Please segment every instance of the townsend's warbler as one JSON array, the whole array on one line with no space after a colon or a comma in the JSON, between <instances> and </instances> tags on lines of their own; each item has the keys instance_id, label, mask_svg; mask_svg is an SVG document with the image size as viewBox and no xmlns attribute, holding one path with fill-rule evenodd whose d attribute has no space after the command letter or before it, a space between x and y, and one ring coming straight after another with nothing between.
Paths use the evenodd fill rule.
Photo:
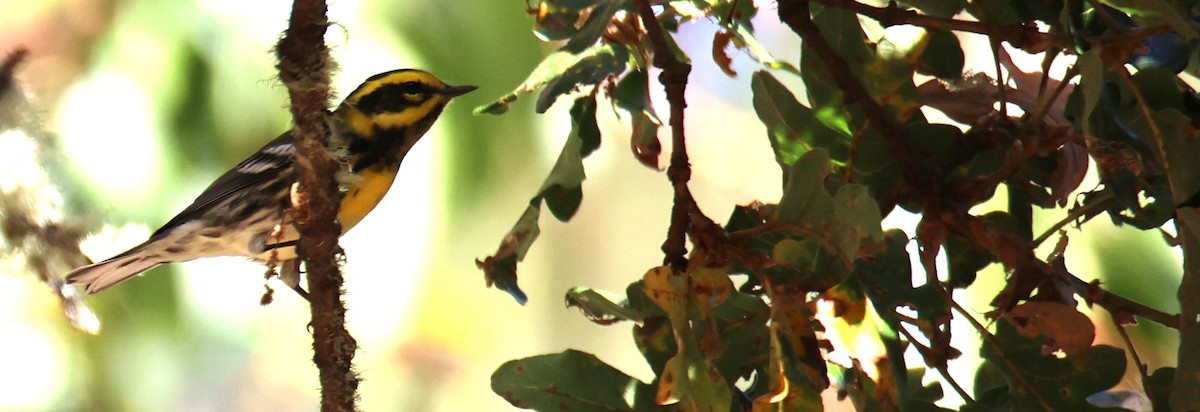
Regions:
<instances>
[{"instance_id":1,"label":"townsend's warbler","mask_svg":"<svg viewBox=\"0 0 1200 412\"><path fill-rule=\"evenodd\" d=\"M294 245L299 236L290 218L291 193L298 178L293 167L295 154L292 135L288 132L278 137L220 177L199 195L194 202L159 229L144 243L109 259L76 269L66 276L67 282L84 287L88 293L96 293L161 264L218 256L244 256L266 262L278 262L284 270L297 267ZM428 129L453 98L476 89L469 85L451 86L425 71L406 69L378 74L369 78L346 98L329 117L328 148L342 165L337 177L343 196L337 217L344 234L376 206L391 186L404 156ZM293 269L292 276L282 276L293 288L297 288L298 278Z\"/></svg>"}]
</instances>

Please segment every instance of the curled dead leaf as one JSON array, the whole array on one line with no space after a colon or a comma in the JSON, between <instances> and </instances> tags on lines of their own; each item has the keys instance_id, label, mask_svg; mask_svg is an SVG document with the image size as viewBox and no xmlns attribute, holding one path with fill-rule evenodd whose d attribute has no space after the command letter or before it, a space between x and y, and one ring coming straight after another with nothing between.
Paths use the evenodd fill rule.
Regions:
<instances>
[{"instance_id":1,"label":"curled dead leaf","mask_svg":"<svg viewBox=\"0 0 1200 412\"><path fill-rule=\"evenodd\" d=\"M1049 338L1045 353L1049 354L1059 350L1068 356L1073 356L1081 353L1090 348L1095 337L1095 327L1090 318L1080 312L1070 305L1054 302L1028 302L1017 306L1007 313L1004 318L1013 324L1020 335L1031 339L1043 335Z\"/></svg>"},{"instance_id":2,"label":"curled dead leaf","mask_svg":"<svg viewBox=\"0 0 1200 412\"><path fill-rule=\"evenodd\" d=\"M731 43L734 38L734 33L727 29L716 32L714 36L712 47L712 54L713 60L722 71L729 77L736 77L737 73L732 68L732 58L726 53L726 49Z\"/></svg>"}]
</instances>

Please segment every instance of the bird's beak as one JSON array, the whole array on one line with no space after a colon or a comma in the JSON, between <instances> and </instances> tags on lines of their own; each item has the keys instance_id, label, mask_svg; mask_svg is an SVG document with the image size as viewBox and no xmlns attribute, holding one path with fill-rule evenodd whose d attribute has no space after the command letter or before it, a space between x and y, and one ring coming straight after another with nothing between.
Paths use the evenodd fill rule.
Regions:
<instances>
[{"instance_id":1,"label":"bird's beak","mask_svg":"<svg viewBox=\"0 0 1200 412\"><path fill-rule=\"evenodd\" d=\"M468 93L477 89L477 86L471 85L460 85L456 86L450 86L443 90L438 94L451 98L459 96Z\"/></svg>"}]
</instances>

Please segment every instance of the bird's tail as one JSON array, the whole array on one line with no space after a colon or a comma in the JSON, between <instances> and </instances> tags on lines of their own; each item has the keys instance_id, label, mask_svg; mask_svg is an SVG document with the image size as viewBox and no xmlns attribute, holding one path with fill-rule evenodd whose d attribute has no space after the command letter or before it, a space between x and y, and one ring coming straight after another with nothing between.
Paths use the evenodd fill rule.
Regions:
<instances>
[{"instance_id":1,"label":"bird's tail","mask_svg":"<svg viewBox=\"0 0 1200 412\"><path fill-rule=\"evenodd\" d=\"M151 242L147 242L121 254L100 262L78 268L67 274L65 280L69 283L85 288L88 294L93 294L101 291L166 262L158 254L148 253L147 249Z\"/></svg>"}]
</instances>

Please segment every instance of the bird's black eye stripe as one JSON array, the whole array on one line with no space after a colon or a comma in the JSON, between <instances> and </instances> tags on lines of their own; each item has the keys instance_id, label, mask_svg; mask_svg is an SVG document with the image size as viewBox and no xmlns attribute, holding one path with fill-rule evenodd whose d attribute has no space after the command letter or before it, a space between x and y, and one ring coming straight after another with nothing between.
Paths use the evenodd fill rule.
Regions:
<instances>
[{"instance_id":1,"label":"bird's black eye stripe","mask_svg":"<svg viewBox=\"0 0 1200 412\"><path fill-rule=\"evenodd\" d=\"M388 84L379 87L370 93L360 98L357 104L358 109L368 114L398 112L408 107L418 104L426 99L436 91L431 86L418 82L406 82L402 83ZM414 101L410 96L420 96Z\"/></svg>"}]
</instances>

